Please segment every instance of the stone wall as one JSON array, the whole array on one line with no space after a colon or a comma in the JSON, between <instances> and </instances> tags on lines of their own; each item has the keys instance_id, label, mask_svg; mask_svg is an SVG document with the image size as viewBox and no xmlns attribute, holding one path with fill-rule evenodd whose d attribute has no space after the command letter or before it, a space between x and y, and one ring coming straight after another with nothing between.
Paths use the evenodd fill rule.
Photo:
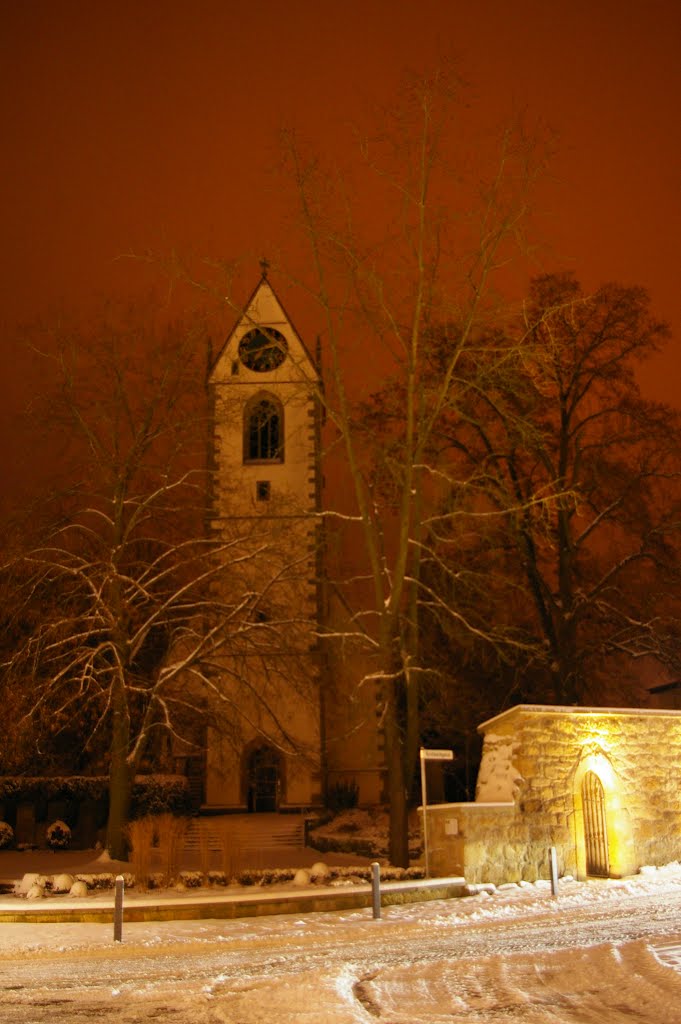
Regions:
<instances>
[{"instance_id":1,"label":"stone wall","mask_svg":"<svg viewBox=\"0 0 681 1024\"><path fill-rule=\"evenodd\" d=\"M644 864L660 865L681 858L681 712L519 706L482 725L484 744L475 803L442 805L428 809L431 874L463 874L469 882L531 881L549 877L548 849L556 847L560 873L586 877L587 867L582 782L587 772L595 773L603 787L610 877L619 877L636 872Z\"/></svg>"}]
</instances>

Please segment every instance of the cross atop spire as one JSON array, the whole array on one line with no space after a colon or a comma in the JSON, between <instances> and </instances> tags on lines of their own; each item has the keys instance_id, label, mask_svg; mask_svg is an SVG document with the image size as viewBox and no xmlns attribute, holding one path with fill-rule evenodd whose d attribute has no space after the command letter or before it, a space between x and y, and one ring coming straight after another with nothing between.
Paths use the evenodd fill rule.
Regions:
<instances>
[{"instance_id":1,"label":"cross atop spire","mask_svg":"<svg viewBox=\"0 0 681 1024\"><path fill-rule=\"evenodd\" d=\"M267 279L267 276L270 265L269 261L266 257L262 257L259 262L263 279Z\"/></svg>"}]
</instances>

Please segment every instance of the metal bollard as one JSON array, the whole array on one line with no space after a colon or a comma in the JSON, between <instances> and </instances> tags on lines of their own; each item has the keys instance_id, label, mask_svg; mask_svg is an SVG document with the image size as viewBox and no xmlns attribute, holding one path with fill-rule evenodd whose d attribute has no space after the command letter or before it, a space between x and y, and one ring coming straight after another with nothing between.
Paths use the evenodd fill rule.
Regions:
<instances>
[{"instance_id":1,"label":"metal bollard","mask_svg":"<svg viewBox=\"0 0 681 1024\"><path fill-rule=\"evenodd\" d=\"M113 938L114 942L122 942L123 907L124 879L123 875L117 875L115 882L114 922Z\"/></svg>"},{"instance_id":2,"label":"metal bollard","mask_svg":"<svg viewBox=\"0 0 681 1024\"><path fill-rule=\"evenodd\" d=\"M552 896L556 897L558 894L558 879L557 856L555 847L550 847L549 852Z\"/></svg>"},{"instance_id":3,"label":"metal bollard","mask_svg":"<svg viewBox=\"0 0 681 1024\"><path fill-rule=\"evenodd\" d=\"M371 866L372 870L372 893L373 919L380 919L381 915L380 879L380 864L374 861Z\"/></svg>"}]
</instances>

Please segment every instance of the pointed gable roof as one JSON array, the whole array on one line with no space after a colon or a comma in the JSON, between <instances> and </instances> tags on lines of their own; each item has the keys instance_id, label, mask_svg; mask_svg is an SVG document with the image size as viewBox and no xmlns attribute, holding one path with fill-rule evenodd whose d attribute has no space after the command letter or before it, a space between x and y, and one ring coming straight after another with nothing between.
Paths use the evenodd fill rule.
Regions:
<instances>
[{"instance_id":1,"label":"pointed gable roof","mask_svg":"<svg viewBox=\"0 0 681 1024\"><path fill-rule=\"evenodd\" d=\"M231 364L238 359L238 351L241 340L248 332L258 327L270 328L284 335L288 344L289 354L297 370L296 377L303 377L309 380L318 380L319 370L316 363L304 342L298 333L267 276L267 265L264 263L262 276L244 306L242 311L213 362L209 374L209 380L215 382L231 375ZM290 359L286 368L285 375L290 378Z\"/></svg>"}]
</instances>

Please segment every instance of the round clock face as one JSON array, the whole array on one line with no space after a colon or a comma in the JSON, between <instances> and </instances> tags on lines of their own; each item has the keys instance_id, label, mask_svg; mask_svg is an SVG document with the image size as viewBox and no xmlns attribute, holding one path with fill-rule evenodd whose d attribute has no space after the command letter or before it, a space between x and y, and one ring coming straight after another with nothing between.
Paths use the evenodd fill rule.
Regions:
<instances>
[{"instance_id":1,"label":"round clock face","mask_svg":"<svg viewBox=\"0 0 681 1024\"><path fill-rule=\"evenodd\" d=\"M267 372L275 369L282 364L287 354L287 343L283 335L274 328L255 328L247 333L241 340L239 346L239 356L244 365L255 372Z\"/></svg>"}]
</instances>

